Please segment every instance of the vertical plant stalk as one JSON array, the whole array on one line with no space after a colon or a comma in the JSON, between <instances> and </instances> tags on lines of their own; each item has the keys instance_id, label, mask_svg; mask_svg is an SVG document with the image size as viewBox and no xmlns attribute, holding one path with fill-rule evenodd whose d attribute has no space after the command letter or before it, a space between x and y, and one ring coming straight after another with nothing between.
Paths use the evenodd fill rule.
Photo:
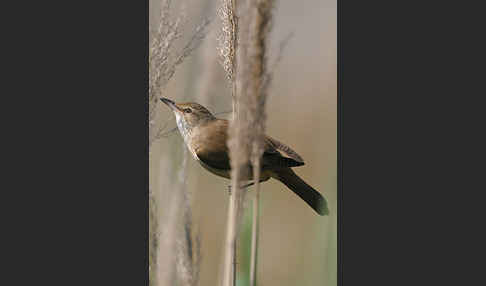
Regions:
<instances>
[{"instance_id":1,"label":"vertical plant stalk","mask_svg":"<svg viewBox=\"0 0 486 286\"><path fill-rule=\"evenodd\" d=\"M265 101L270 77L266 75L267 71L266 62L266 41L270 28L273 0L247 0L245 4L250 5L245 7L239 6L240 18L236 21L236 6L235 1L223 0L220 12L223 24L223 44L220 50L223 57L223 66L232 84L233 110L233 119L230 125L228 145L230 153L231 165L231 179L232 191L228 211L227 230L225 246L225 254L222 285L226 286L235 285L236 267L236 247L239 222L242 212L242 205L244 193L241 187L241 182L250 178L250 163L253 168L253 177L256 184L256 194L254 204L252 242L251 275L251 286L256 284L256 269L259 227L258 223L260 188L259 181L261 164L260 159L263 152L265 117Z\"/></svg>"},{"instance_id":2,"label":"vertical plant stalk","mask_svg":"<svg viewBox=\"0 0 486 286\"><path fill-rule=\"evenodd\" d=\"M186 175L187 169L187 149L184 145L182 169L179 174L179 189L177 194L175 195L180 197L181 203L175 206L180 212L177 229L177 242L176 265L178 285L193 286L197 285L199 278L200 263L201 259L199 234L198 236L197 232L193 241L192 234L193 224L192 222L191 195L187 187L187 179Z\"/></svg>"},{"instance_id":3,"label":"vertical plant stalk","mask_svg":"<svg viewBox=\"0 0 486 286\"><path fill-rule=\"evenodd\" d=\"M218 10L222 26L222 31L219 37L219 53L222 60L222 65L228 80L232 84L233 122L236 120L238 112L236 102L237 91L235 75L236 69L236 39L237 35L236 0L221 0L221 5ZM240 202L241 192L239 182L239 168L233 159L231 160L232 174L232 187L228 210L226 236L224 248L224 254L222 280L221 282L223 286L228 286L235 285L236 277L236 245L238 212L241 206ZM227 144L232 145L229 152L238 148L233 141Z\"/></svg>"},{"instance_id":4,"label":"vertical plant stalk","mask_svg":"<svg viewBox=\"0 0 486 286\"><path fill-rule=\"evenodd\" d=\"M180 196L185 191L186 153L186 149L184 149L183 165L179 177L179 184L156 192L151 187L149 206L149 246L149 285L169 285L175 278L186 281L195 285L198 279L199 269L199 258L198 251L199 243L192 244L191 235L186 235L184 239L180 239L183 232L176 227L183 224L187 227L186 233L190 233L191 222L189 217L191 213L187 197ZM185 12L181 10L175 19L170 18L171 0L161 0L160 20L156 31L152 30L149 57L149 96L148 100L149 108L148 118L149 122L149 151L154 142L162 136L165 126L161 127L159 115L160 111L157 107L160 103L159 99L162 95L163 90L175 73L179 65L197 49L205 36L209 22L206 18L194 30L190 39L180 50L176 50L176 43L182 36L185 19ZM174 261L176 241L183 241L181 251L177 252L180 264L179 273L175 272L176 268ZM186 201L184 221L180 218L182 213L178 207ZM191 256L188 252L194 250L195 256ZM166 195L166 200L161 199L160 195ZM177 273L181 277L174 277Z\"/></svg>"},{"instance_id":5,"label":"vertical plant stalk","mask_svg":"<svg viewBox=\"0 0 486 286\"><path fill-rule=\"evenodd\" d=\"M255 188L255 196L253 200L252 211L252 229L251 246L250 269L250 286L256 286L257 263L258 255L259 233L259 229L260 195L260 185L257 180Z\"/></svg>"},{"instance_id":6,"label":"vertical plant stalk","mask_svg":"<svg viewBox=\"0 0 486 286\"><path fill-rule=\"evenodd\" d=\"M163 219L161 223L163 227L159 232L158 237L159 244L156 264L157 268L157 285L172 285L174 280L180 280L183 269L181 269L181 265L177 265L177 243L181 234L180 227L183 223L182 209L180 206L184 204L184 197L187 168L187 148L183 148L182 161L182 165L177 172L177 181L175 185L171 186L172 192L168 193L167 200L163 205Z\"/></svg>"},{"instance_id":7,"label":"vertical plant stalk","mask_svg":"<svg viewBox=\"0 0 486 286\"><path fill-rule=\"evenodd\" d=\"M157 248L158 241L157 236L159 231L159 227L157 217L158 210L155 208L157 207L155 197L152 188L149 187L149 285L154 286L156 283L156 269L155 264L157 260L156 252Z\"/></svg>"},{"instance_id":8,"label":"vertical plant stalk","mask_svg":"<svg viewBox=\"0 0 486 286\"><path fill-rule=\"evenodd\" d=\"M254 125L252 140L251 161L253 169L253 176L255 183L255 196L253 202L252 234L251 247L250 270L250 286L256 286L257 271L259 228L260 190L260 185L259 181L261 168L261 159L264 149L265 124L266 118L265 109L269 83L271 78L267 66L267 46L268 36L271 29L272 19L272 12L274 4L274 0L251 0L251 19L248 46L248 60L251 80L249 84L251 92L251 111L254 113L252 119Z\"/></svg>"}]
</instances>

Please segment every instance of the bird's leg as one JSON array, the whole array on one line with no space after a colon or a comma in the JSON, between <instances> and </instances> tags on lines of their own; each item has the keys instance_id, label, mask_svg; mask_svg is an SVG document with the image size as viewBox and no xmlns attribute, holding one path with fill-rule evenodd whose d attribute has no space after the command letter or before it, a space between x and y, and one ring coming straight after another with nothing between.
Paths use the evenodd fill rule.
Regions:
<instances>
[{"instance_id":1,"label":"bird's leg","mask_svg":"<svg viewBox=\"0 0 486 286\"><path fill-rule=\"evenodd\" d=\"M231 195L231 185L228 185L228 193L230 197Z\"/></svg>"},{"instance_id":2,"label":"bird's leg","mask_svg":"<svg viewBox=\"0 0 486 286\"><path fill-rule=\"evenodd\" d=\"M243 186L242 185L242 189L248 188L249 187L255 184L254 180L253 182L251 182Z\"/></svg>"},{"instance_id":3,"label":"bird's leg","mask_svg":"<svg viewBox=\"0 0 486 286\"><path fill-rule=\"evenodd\" d=\"M248 188L248 187L253 185L255 183L253 182L250 183L245 185L241 187L243 189ZM229 195L231 195L231 191L232 187L231 185L228 185L228 191Z\"/></svg>"},{"instance_id":4,"label":"bird's leg","mask_svg":"<svg viewBox=\"0 0 486 286\"><path fill-rule=\"evenodd\" d=\"M242 186L242 187L240 188L245 189L255 184L255 181L253 181L247 184ZM228 192L230 196L231 194L231 185L228 185ZM265 179L263 179L259 181L260 183L263 182L267 181L269 178Z\"/></svg>"}]
</instances>

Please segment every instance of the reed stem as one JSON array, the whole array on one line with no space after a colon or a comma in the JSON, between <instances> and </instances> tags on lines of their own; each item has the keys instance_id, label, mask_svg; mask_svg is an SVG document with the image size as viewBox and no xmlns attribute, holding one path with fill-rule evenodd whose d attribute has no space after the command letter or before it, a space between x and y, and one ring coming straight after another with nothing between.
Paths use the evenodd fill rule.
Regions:
<instances>
[{"instance_id":1,"label":"reed stem","mask_svg":"<svg viewBox=\"0 0 486 286\"><path fill-rule=\"evenodd\" d=\"M256 286L257 263L258 259L259 229L259 225L260 191L260 186L259 182L256 182L255 196L253 200L252 225L251 251L250 277L250 286Z\"/></svg>"}]
</instances>

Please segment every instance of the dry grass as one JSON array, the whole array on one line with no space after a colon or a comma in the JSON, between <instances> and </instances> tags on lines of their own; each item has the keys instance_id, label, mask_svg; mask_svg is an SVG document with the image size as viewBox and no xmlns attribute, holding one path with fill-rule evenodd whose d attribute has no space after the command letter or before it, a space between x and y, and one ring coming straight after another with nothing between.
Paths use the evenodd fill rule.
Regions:
<instances>
[{"instance_id":1,"label":"dry grass","mask_svg":"<svg viewBox=\"0 0 486 286\"><path fill-rule=\"evenodd\" d=\"M250 29L248 51L251 81L250 82L251 90L252 94L247 95L252 99L248 108L253 111L252 122L253 127L251 157L251 161L253 168L253 178L260 178L261 162L261 157L263 153L263 148L265 132L265 125L266 117L265 108L268 89L271 77L268 71L267 49L268 35L271 29L272 19L272 12L274 4L274 0L255 0L251 9L252 21ZM257 269L259 228L260 190L260 185L259 180L255 180L255 195L253 203L253 214L250 277L250 285L255 286Z\"/></svg>"},{"instance_id":2,"label":"dry grass","mask_svg":"<svg viewBox=\"0 0 486 286\"><path fill-rule=\"evenodd\" d=\"M153 35L149 56L149 147L157 139L159 139L163 129L156 124L157 108L164 89L169 81L173 76L178 66L197 49L205 37L207 32L207 28L210 23L209 19L203 19L201 24L196 27L191 38L179 52L174 49L177 41L182 35L182 27L185 21L185 14L183 9L175 20L171 19L170 14L170 0L162 0L160 19L157 31Z\"/></svg>"},{"instance_id":3,"label":"dry grass","mask_svg":"<svg viewBox=\"0 0 486 286\"><path fill-rule=\"evenodd\" d=\"M185 148L183 168L184 172L180 177L180 182L184 186L182 194L182 203L183 207L182 214L182 223L183 231L180 231L179 238L177 245L176 266L180 283L180 285L194 286L198 284L199 279L201 256L200 237L198 232L193 239L192 229L193 230L192 216L191 201L192 201L190 192L187 191L185 184L185 171L187 167L187 151Z\"/></svg>"},{"instance_id":4,"label":"dry grass","mask_svg":"<svg viewBox=\"0 0 486 286\"><path fill-rule=\"evenodd\" d=\"M230 154L232 171L232 190L228 210L226 236L224 251L224 256L222 280L222 285L235 285L236 277L236 246L238 217L241 210L242 192L239 186L239 182L238 173L239 165L235 163L234 154ZM220 44L219 49L222 60L222 66L226 73L227 78L230 82L232 86L233 108L233 119L235 118L236 110L236 80L234 76L236 69L236 51L238 30L236 14L236 4L235 0L221 0L221 5L218 11L221 20L222 32L219 37ZM232 145L232 142L228 142L230 150L239 150L239 146ZM232 140L238 144L238 140ZM235 135L230 135L231 139Z\"/></svg>"},{"instance_id":5,"label":"dry grass","mask_svg":"<svg viewBox=\"0 0 486 286\"><path fill-rule=\"evenodd\" d=\"M223 67L232 84L233 108L233 119L230 126L228 143L230 154L232 171L231 176L233 189L228 210L227 231L225 249L225 255L222 285L235 285L236 246L238 230L242 213L242 203L244 199L244 191L240 188L242 181L248 178L249 164L253 165L253 178L260 178L260 158L263 152L263 147L265 127L265 105L270 78L268 74L266 50L268 34L271 27L271 14L274 3L270 0L253 0L245 2L246 6L240 5L237 14L235 2L224 0L219 11L222 19L222 32L220 53L223 59ZM256 284L257 243L258 235L259 183L256 179L256 193L254 205L254 223L252 243L251 278L252 285Z\"/></svg>"},{"instance_id":6,"label":"dry grass","mask_svg":"<svg viewBox=\"0 0 486 286\"><path fill-rule=\"evenodd\" d=\"M268 59L268 36L271 28L273 0L242 0L237 8L235 0L221 0L221 5L218 11L222 23L218 51L225 74L230 84L233 103L233 119L231 124L229 142L232 172L232 192L228 210L223 277L223 285L235 285L236 271L236 246L245 193L240 187L250 171L246 167L249 163L253 165L253 177L259 177L260 157L262 153L262 137L265 132L266 116L265 112L267 95L275 67L281 58L283 48L288 39L281 44L280 51L271 65ZM193 229L191 206L191 195L186 188L187 152L185 145L181 163L177 152L168 151L164 163L173 167L171 172L178 178L174 184L166 184L162 190L151 189L150 196L150 272L152 278L154 269L157 279L151 278L150 285L197 285L199 280L200 253L199 240ZM164 134L165 126L161 124L157 106L167 83L173 77L178 66L196 49L203 38L208 25L206 21L196 28L193 37L181 48L177 48L176 42L180 40L183 32L184 16L182 15L173 20L169 17L170 1L163 1L159 30L153 32L152 47L150 53L149 115L150 121L150 145ZM214 81L214 51L205 50L203 60L205 71L197 86L197 101L204 104L212 87L211 81ZM256 278L259 222L259 199L260 187L257 181L254 205L251 269L250 275L251 285L256 285ZM165 192L156 196L154 192Z\"/></svg>"},{"instance_id":7,"label":"dry grass","mask_svg":"<svg viewBox=\"0 0 486 286\"><path fill-rule=\"evenodd\" d=\"M223 69L225 70L228 80L232 80L235 71L236 65L235 59L236 49L237 26L236 9L236 4L235 0L221 0L221 5L218 10L218 12L221 22L222 29L220 34L218 38L219 44L219 52L222 62Z\"/></svg>"},{"instance_id":8,"label":"dry grass","mask_svg":"<svg viewBox=\"0 0 486 286\"><path fill-rule=\"evenodd\" d=\"M186 189L187 152L184 148L182 166L178 167L178 179L174 186L166 184L161 190L150 187L149 197L149 285L171 285L175 284L192 286L198 283L200 267L200 250L199 235L192 235L192 216L190 195ZM161 4L160 22L156 31L151 31L151 44L149 58L149 147L162 136L165 126L159 122L159 98L163 96L164 89L175 73L179 65L198 47L205 36L209 20L205 19L197 26L188 42L182 48L177 49L177 41L182 37L185 15L183 9L174 20L171 16L171 1L163 0ZM170 153L164 164L169 165L168 161L176 161L175 155Z\"/></svg>"}]
</instances>

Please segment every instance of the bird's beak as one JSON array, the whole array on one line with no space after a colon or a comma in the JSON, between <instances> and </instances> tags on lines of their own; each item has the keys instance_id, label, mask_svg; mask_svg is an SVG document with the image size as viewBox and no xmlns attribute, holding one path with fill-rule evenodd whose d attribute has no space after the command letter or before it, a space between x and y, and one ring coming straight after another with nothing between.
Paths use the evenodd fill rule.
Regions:
<instances>
[{"instance_id":1,"label":"bird's beak","mask_svg":"<svg viewBox=\"0 0 486 286\"><path fill-rule=\"evenodd\" d=\"M175 102L169 99L165 98L160 98L160 100L164 103L170 108L174 111L179 110L178 106L175 103Z\"/></svg>"}]
</instances>

